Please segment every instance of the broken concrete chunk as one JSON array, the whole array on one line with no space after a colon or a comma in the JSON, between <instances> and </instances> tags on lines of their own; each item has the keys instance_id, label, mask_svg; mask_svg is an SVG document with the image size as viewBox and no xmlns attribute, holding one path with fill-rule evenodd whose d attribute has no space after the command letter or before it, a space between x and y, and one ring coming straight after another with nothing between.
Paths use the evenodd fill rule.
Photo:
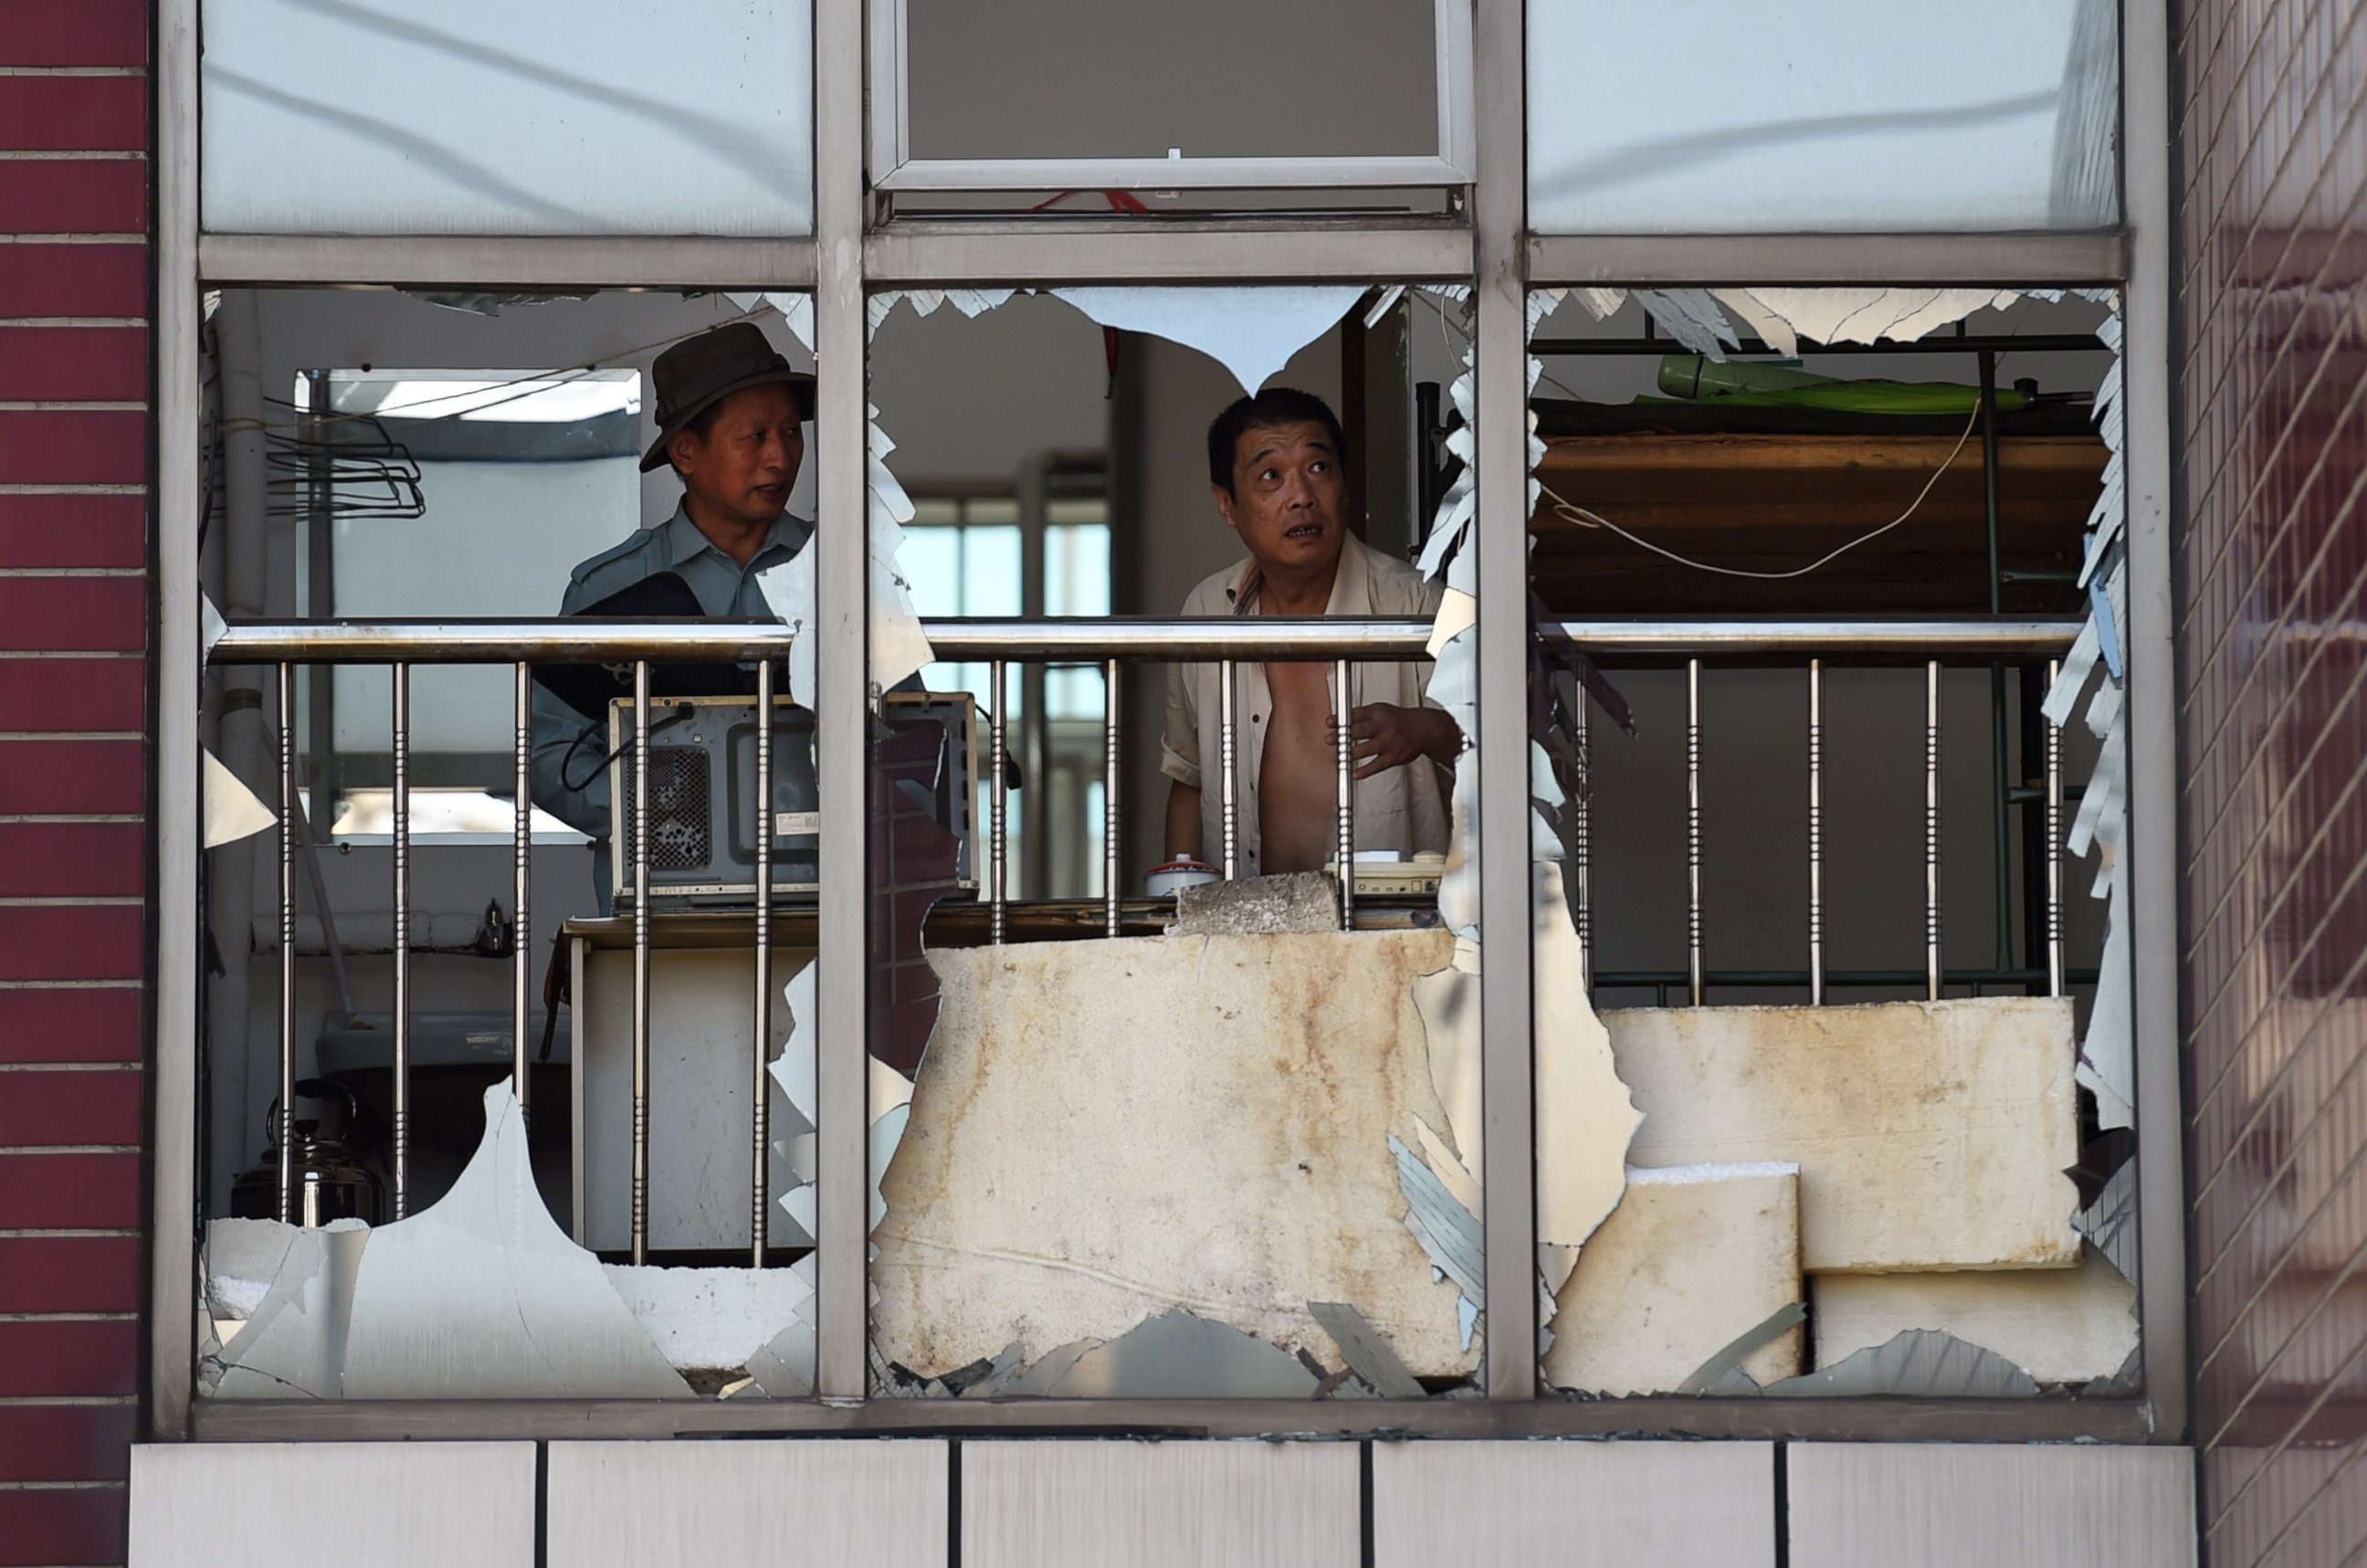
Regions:
<instances>
[{"instance_id":1,"label":"broken concrete chunk","mask_svg":"<svg viewBox=\"0 0 2367 1568\"><path fill-rule=\"evenodd\" d=\"M1289 1351L1332 1355L1332 1341L1307 1310L1308 1301L1352 1302L1415 1375L1463 1376L1478 1363L1463 1341L1456 1286L1437 1279L1410 1232L1390 1140L1416 1148L1421 1122L1445 1128L1410 987L1451 961L1453 938L1442 931L1324 933L1138 938L945 950L929 955L943 985L942 1010L912 1096L910 1123L880 1184L888 1212L876 1232L874 1337L889 1359L931 1377L996 1355L1014 1340L1032 1346L1114 1338L1178 1306Z\"/></svg>"},{"instance_id":2,"label":"broken concrete chunk","mask_svg":"<svg viewBox=\"0 0 2367 1568\"><path fill-rule=\"evenodd\" d=\"M2058 998L1988 998L1851 1006L1647 1009L1604 1014L1619 1071L1646 1117L1627 1156L1638 1167L1774 1160L1799 1164L1802 1263L1806 1272L1901 1272L2070 1267L2079 1260L2079 1238L2068 1221L2078 1193L2063 1171L2078 1160L2071 1003Z\"/></svg>"},{"instance_id":3,"label":"broken concrete chunk","mask_svg":"<svg viewBox=\"0 0 2367 1568\"><path fill-rule=\"evenodd\" d=\"M1337 931L1339 923L1338 881L1330 872L1308 871L1213 882L1183 888L1178 894L1177 917L1168 929L1169 936L1229 936Z\"/></svg>"},{"instance_id":4,"label":"broken concrete chunk","mask_svg":"<svg viewBox=\"0 0 2367 1568\"><path fill-rule=\"evenodd\" d=\"M1578 1255L1577 1266L1557 1296L1552 1345L1544 1357L1544 1373L1555 1387L1614 1395L1675 1392L1713 1356L1800 1296L1801 1180L1795 1165L1769 1164L1628 1170L1625 1197ZM1743 1370L1762 1383L1800 1371L1803 1336L1795 1327L1752 1349L1740 1359Z\"/></svg>"},{"instance_id":5,"label":"broken concrete chunk","mask_svg":"<svg viewBox=\"0 0 2367 1568\"><path fill-rule=\"evenodd\" d=\"M2137 1346L2136 1290L2092 1247L2077 1269L1905 1275L1825 1275L1810 1280L1818 1368L1833 1366L1860 1349L1883 1345L1907 1328L1942 1330L2013 1362L2038 1383L2079 1383L2112 1375Z\"/></svg>"}]
</instances>

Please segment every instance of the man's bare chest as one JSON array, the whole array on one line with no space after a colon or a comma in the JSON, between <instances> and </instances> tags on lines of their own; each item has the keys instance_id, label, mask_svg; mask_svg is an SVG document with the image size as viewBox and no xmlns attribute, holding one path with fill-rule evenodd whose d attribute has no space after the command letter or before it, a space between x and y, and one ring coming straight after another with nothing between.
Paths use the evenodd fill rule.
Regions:
<instances>
[{"instance_id":1,"label":"man's bare chest","mask_svg":"<svg viewBox=\"0 0 2367 1568\"><path fill-rule=\"evenodd\" d=\"M1308 663L1270 664L1265 668L1270 707L1268 745L1285 734L1327 733L1331 710L1331 698L1324 665Z\"/></svg>"}]
</instances>

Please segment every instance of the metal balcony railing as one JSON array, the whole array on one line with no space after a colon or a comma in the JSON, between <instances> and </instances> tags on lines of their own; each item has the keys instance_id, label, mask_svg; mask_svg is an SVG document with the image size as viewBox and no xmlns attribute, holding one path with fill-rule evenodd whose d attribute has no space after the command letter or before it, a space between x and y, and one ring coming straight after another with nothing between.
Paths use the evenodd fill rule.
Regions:
<instances>
[{"instance_id":1,"label":"metal balcony railing","mask_svg":"<svg viewBox=\"0 0 2367 1568\"><path fill-rule=\"evenodd\" d=\"M651 665L676 662L753 664L759 712L771 713L777 661L788 656L794 633L784 622L750 620L412 620L232 623L211 646L210 665L278 667L278 806L284 828L299 817L293 673L299 665L392 665L393 1053L393 1202L398 1218L405 1211L410 1107L409 802L410 667L414 665L514 665L515 951L513 993L514 1092L527 1102L531 968L529 846L532 668L538 664L632 664L634 675L634 888L648 888L648 744ZM1922 665L1926 673L1925 819L1925 982L1931 996L1941 993L1939 883L1940 671L1944 664L2046 664L2049 683L2078 628L2074 619L1595 619L1561 621L1559 630L1599 663L1682 666L1687 672L1688 994L1698 1005L1710 983L1778 983L1794 977L1715 975L1704 968L1702 939L1701 677L1704 665L1806 665L1809 697L1809 989L1815 1004L1826 1000L1822 863L1822 676L1828 664ZM1220 665L1223 870L1238 871L1234 671L1240 661L1331 662L1335 667L1342 927L1354 921L1353 799L1348 715L1351 665L1424 659L1433 625L1421 618L939 619L923 625L937 660L991 665L990 940L1004 941L1007 817L1003 703L1009 665L1098 663L1104 667L1105 767L1104 930L1120 934L1120 664L1199 662ZM753 1253L761 1267L767 1244L770 1152L766 1052L776 1000L771 972L771 899L754 898ZM632 1245L635 1263L648 1256L651 921L646 901L634 901ZM294 832L280 833L279 1208L283 1221L295 1218L292 1123L295 1085ZM2062 886L2057 854L2049 851L2045 881L2046 980L2052 994L2064 991ZM1577 801L1572 873L1579 933L1591 969L1586 805ZM2044 834L2048 846L2060 845L2064 795L2057 733L2045 734ZM758 725L756 804L768 812L774 782L771 726ZM756 888L772 886L772 835L758 822Z\"/></svg>"}]
</instances>

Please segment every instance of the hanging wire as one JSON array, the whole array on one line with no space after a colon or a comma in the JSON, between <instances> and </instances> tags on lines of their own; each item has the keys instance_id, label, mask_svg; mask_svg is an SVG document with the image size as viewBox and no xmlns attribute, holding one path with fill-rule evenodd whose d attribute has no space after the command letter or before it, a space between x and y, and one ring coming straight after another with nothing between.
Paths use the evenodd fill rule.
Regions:
<instances>
[{"instance_id":1,"label":"hanging wire","mask_svg":"<svg viewBox=\"0 0 2367 1568\"><path fill-rule=\"evenodd\" d=\"M1607 530L1634 544L1687 568L1718 575L1762 580L1789 580L1807 575L1848 552L1904 524L1912 517L1964 449L1978 422L1981 411L1976 408L1949 455L1931 472L1907 508L1892 519L1848 541L1806 565L1784 571L1756 571L1718 565L1695 560L1645 539L1568 500L1540 482L1540 493L1551 502L1556 516L1577 526Z\"/></svg>"}]
</instances>

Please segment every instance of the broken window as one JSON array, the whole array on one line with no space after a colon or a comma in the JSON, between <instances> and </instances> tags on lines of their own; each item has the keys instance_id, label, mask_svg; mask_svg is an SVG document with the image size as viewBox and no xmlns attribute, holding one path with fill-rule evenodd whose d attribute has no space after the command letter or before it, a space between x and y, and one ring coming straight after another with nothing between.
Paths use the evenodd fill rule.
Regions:
<instances>
[{"instance_id":1,"label":"broken window","mask_svg":"<svg viewBox=\"0 0 2367 1568\"><path fill-rule=\"evenodd\" d=\"M876 1397L1412 1397L1468 1385L1483 1349L1478 1188L1456 1140L1477 1140L1477 1012L1434 1023L1429 995L1478 937L1470 856L1470 486L1445 468L1469 452L1467 426L1435 431L1426 406L1470 407L1463 302L1427 291L1341 288L938 291L874 298L872 521L875 687L887 715L911 682L967 698L938 739L884 725L873 743L871 1387ZM1048 559L1022 624L913 618L945 586L923 582L994 526L937 497L996 471L1023 475L1018 526L1058 533L1048 474L1106 472L1101 596L1062 611ZM1455 726L1444 759L1376 812L1365 788L1342 823L1331 719L1344 656L1357 702L1421 707ZM1255 636L1285 612L1392 640L1387 663L1324 645L1295 670L1260 647L1178 643L1190 634ZM1088 809L1101 865L1073 868L1050 856L1014 877L1013 807L1042 790L1028 832ZM1309 609L1268 610L1256 596L1306 590L1283 525L1329 536L1341 556ZM1065 713L1093 726L1086 790L1060 792L1059 728ZM1248 392L1295 389L1252 412L1211 471L1210 426ZM1296 820L1272 762L1297 747L1319 784ZM1036 681L1052 733L1027 740L1017 698ZM1313 745L1279 726L1312 717ZM1337 844L1353 835L1344 899Z\"/></svg>"},{"instance_id":2,"label":"broken window","mask_svg":"<svg viewBox=\"0 0 2367 1568\"><path fill-rule=\"evenodd\" d=\"M614 543L639 524L641 379L638 369L412 370L303 368L283 396L266 395L266 517L293 524L298 611L322 619L421 616L528 617L546 613L564 591L572 564ZM510 682L499 669L424 668L413 676L413 834L511 835L511 802L489 788L506 772L513 734ZM308 791L308 812L337 840L391 834L389 669L354 665L302 673L299 740L318 763ZM549 841L580 841L582 835L544 811L533 829Z\"/></svg>"},{"instance_id":3,"label":"broken window","mask_svg":"<svg viewBox=\"0 0 2367 1568\"><path fill-rule=\"evenodd\" d=\"M396 623L413 648L216 669L208 689L206 926L221 966L207 993L200 1392L216 1399L764 1398L812 1391L815 1086L810 1029L815 931L815 726L776 652L771 664L647 659L648 722L637 720L635 665L446 663L437 645L558 615L778 626L760 574L803 550L813 487L794 455L776 464L777 517L750 561L733 560L689 523L648 394L660 355L718 326L742 326L793 378L813 360L780 309L703 293L433 294L354 290L233 290L219 297L207 333L219 438L202 568L229 620ZM754 718L767 679L777 696L768 754ZM760 929L753 895L766 855L776 897ZM533 832L516 832L520 793L531 796Z\"/></svg>"},{"instance_id":4,"label":"broken window","mask_svg":"<svg viewBox=\"0 0 2367 1568\"><path fill-rule=\"evenodd\" d=\"M355 251L311 235L640 236L649 244L409 246L387 275L451 277L483 256L546 276L711 274L715 235L764 236L767 278L822 277L864 347L818 367L813 299L793 292L234 289L207 301L206 643L232 639L206 687L201 1391L208 1398L766 1400L816 1389L819 1058L862 1068L867 1180L849 1180L828 1392L943 1399L1477 1397L1488 1381L1478 834L1478 521L1529 524L1528 693L1525 842L1535 1048L1535 1235L1540 1370L1549 1396L2129 1393L2136 1354L2117 298L2043 289L1579 288L1533 299L1531 465L1477 474L1475 315L1467 287L1339 281L1368 237L1433 279L1527 233L1472 218L1471 8L1445 1L1098 9L870 0L868 160L814 256L810 6L701 0L657 36L607 0L463 13L451 0L205 0L203 208L214 260L302 278ZM1855 1L1793 11L1562 0L1528 17L1528 208L1548 234L2109 229L2117 220L2117 18L2098 0L2013 5L1908 28ZM750 334L765 449L810 450L816 370L864 425L831 429L836 516L820 517L810 460L750 486L793 532L734 556L684 511L659 355L719 328ZM1044 228L897 219L1024 210L1110 244L1111 276L1183 284L887 289L892 279L983 278ZM868 687L854 733L824 733L817 663L856 709L825 627L858 635ZM1322 223L1178 224L1172 257L1132 224L1164 210L1329 214ZM590 625L572 659L500 653L504 633L547 656L560 610ZM1715 92L1667 91L1671 39ZM1237 397L1282 392L1238 426L1205 439ZM1498 1340L1498 1392L1531 1355Z\"/></svg>"},{"instance_id":5,"label":"broken window","mask_svg":"<svg viewBox=\"0 0 2367 1568\"><path fill-rule=\"evenodd\" d=\"M662 27L635 0L512 0L497 6L438 0L204 0L202 219L208 230L231 233L793 235L810 232L812 205L811 25L809 0L697 0L667 8Z\"/></svg>"},{"instance_id":6,"label":"broken window","mask_svg":"<svg viewBox=\"0 0 2367 1568\"><path fill-rule=\"evenodd\" d=\"M915 482L912 517L900 555L918 613L928 619L1018 615L1104 616L1110 614L1112 574L1105 461L1098 450L1043 453L1025 465L1016 482ZM1005 712L1006 747L1031 759L1039 788L1010 795L1006 809L1006 859L1012 889L1077 889L1087 898L1102 892L1104 817L1103 672L1098 665L1029 665L1010 682ZM991 663L969 661L932 665L923 675L931 690L961 691L990 708ZM986 818L988 779L974 778L973 822Z\"/></svg>"},{"instance_id":7,"label":"broken window","mask_svg":"<svg viewBox=\"0 0 2367 1568\"><path fill-rule=\"evenodd\" d=\"M1530 216L1535 228L1552 233L1659 233L2101 229L2118 221L2119 10L2110 0L2017 0L1973 8L1923 8L1906 16L1878 0L1825 0L1815 6L1738 6L1716 0L1535 0L1528 8Z\"/></svg>"},{"instance_id":8,"label":"broken window","mask_svg":"<svg viewBox=\"0 0 2367 1568\"><path fill-rule=\"evenodd\" d=\"M2116 302L2052 290L1599 289L1534 299L1535 575L1540 610L1533 736L1539 810L1536 1111L1544 1381L1575 1394L2033 1394L2044 1388L2131 1392L2137 1349L2130 1101L2118 631L2124 609Z\"/></svg>"}]
</instances>

